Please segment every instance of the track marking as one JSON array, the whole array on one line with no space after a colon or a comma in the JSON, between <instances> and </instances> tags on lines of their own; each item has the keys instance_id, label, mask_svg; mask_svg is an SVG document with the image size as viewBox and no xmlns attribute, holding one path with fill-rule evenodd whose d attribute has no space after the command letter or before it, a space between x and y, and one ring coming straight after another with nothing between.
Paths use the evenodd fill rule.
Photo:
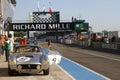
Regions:
<instances>
[{"instance_id":1,"label":"track marking","mask_svg":"<svg viewBox=\"0 0 120 80\"><path fill-rule=\"evenodd\" d=\"M89 71L98 75L99 76L103 77L105 80L111 80L111 79L103 75L92 70L80 64L78 64L78 63L66 58L68 60L76 64L76 65L80 66Z\"/></svg>"},{"instance_id":2,"label":"track marking","mask_svg":"<svg viewBox=\"0 0 120 80\"><path fill-rule=\"evenodd\" d=\"M61 63L59 64L61 68L62 67L64 70L68 71L66 72L73 76L76 80L111 80L111 79L100 74L88 68L73 61L68 59L68 58L63 57L62 59L63 59ZM76 72L73 70L78 70Z\"/></svg>"},{"instance_id":3,"label":"track marking","mask_svg":"<svg viewBox=\"0 0 120 80\"><path fill-rule=\"evenodd\" d=\"M64 72L71 78L73 79L71 80L77 80L66 71L59 65L56 65Z\"/></svg>"}]
</instances>

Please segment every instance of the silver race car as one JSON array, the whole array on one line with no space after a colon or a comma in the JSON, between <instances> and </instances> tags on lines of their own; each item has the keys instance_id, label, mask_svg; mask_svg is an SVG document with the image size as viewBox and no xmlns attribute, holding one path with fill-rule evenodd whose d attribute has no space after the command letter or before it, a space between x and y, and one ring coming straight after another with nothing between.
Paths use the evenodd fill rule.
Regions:
<instances>
[{"instance_id":1,"label":"silver race car","mask_svg":"<svg viewBox=\"0 0 120 80\"><path fill-rule=\"evenodd\" d=\"M50 65L48 57L48 51L46 51L42 50L42 48L36 45L32 45L28 44L29 45L20 45L16 46L14 50L15 50L14 52L10 54L8 64L8 74L10 75L14 75L24 73L40 73L42 70L44 75L48 75L49 73L49 67Z\"/></svg>"}]
</instances>

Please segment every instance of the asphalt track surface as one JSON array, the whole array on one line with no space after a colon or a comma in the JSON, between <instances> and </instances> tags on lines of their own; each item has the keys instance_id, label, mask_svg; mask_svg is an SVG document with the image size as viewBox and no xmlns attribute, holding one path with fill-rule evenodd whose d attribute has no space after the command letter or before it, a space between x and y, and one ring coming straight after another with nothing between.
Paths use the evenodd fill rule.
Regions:
<instances>
[{"instance_id":1,"label":"asphalt track surface","mask_svg":"<svg viewBox=\"0 0 120 80\"><path fill-rule=\"evenodd\" d=\"M52 44L53 49L55 49L59 51L62 55L63 56L78 63L79 64L80 64L90 69L95 71L96 72L105 76L111 79L112 80L120 80L120 53L119 53L120 51L118 50L101 49L89 48L82 47L76 46L78 47L74 46L74 47L69 45L68 47L68 45L58 44ZM87 77L87 74L86 75Z\"/></svg>"}]
</instances>

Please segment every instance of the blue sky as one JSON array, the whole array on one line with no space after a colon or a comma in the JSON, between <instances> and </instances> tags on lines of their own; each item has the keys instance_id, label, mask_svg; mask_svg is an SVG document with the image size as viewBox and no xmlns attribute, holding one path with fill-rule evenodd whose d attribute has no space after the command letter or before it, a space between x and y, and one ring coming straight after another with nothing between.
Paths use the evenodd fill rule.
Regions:
<instances>
[{"instance_id":1,"label":"blue sky","mask_svg":"<svg viewBox=\"0 0 120 80\"><path fill-rule=\"evenodd\" d=\"M93 29L91 29L95 32L99 32L103 30L113 31L120 30L120 0L44 0L46 9L44 10L48 11L50 5L49 2L51 2L51 6L53 11L60 11L60 20L63 21L70 21L72 16L77 17L75 18L79 18L79 17L89 23L90 27L91 25ZM13 19L14 20L29 20L29 12L38 11L37 6L37 2L39 1L40 7L40 11L42 11L43 0L21 0L17 0L17 5L15 9L15 13Z\"/></svg>"}]
</instances>

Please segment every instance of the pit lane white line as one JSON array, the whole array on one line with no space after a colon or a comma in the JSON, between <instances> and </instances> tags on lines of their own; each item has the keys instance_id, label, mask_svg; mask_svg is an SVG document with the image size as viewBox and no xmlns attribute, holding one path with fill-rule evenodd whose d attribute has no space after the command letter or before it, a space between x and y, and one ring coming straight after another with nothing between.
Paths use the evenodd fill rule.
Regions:
<instances>
[{"instance_id":1,"label":"pit lane white line","mask_svg":"<svg viewBox=\"0 0 120 80\"><path fill-rule=\"evenodd\" d=\"M112 58L100 55L96 54L92 54L95 52L91 52L91 54L89 50L89 53L86 49L85 51L87 51L84 53L88 53L87 54L95 56L104 58L117 61L120 61L119 59ZM82 51L75 49L71 49L74 51L82 52Z\"/></svg>"}]
</instances>

